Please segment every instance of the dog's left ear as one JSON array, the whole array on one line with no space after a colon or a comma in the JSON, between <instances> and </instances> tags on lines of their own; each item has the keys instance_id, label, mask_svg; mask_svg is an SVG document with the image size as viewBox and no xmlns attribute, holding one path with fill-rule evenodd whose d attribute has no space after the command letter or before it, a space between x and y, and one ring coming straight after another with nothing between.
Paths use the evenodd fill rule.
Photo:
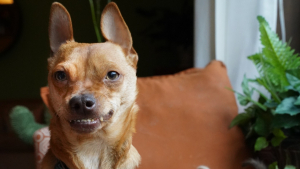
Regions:
<instances>
[{"instance_id":1,"label":"dog's left ear","mask_svg":"<svg viewBox=\"0 0 300 169\"><path fill-rule=\"evenodd\" d=\"M132 62L135 68L138 60L138 57L136 52L132 46L132 39L131 34L117 6L114 2L110 2L104 9L101 18L101 30L103 35L106 40L110 41L119 45L123 48L129 58Z\"/></svg>"}]
</instances>

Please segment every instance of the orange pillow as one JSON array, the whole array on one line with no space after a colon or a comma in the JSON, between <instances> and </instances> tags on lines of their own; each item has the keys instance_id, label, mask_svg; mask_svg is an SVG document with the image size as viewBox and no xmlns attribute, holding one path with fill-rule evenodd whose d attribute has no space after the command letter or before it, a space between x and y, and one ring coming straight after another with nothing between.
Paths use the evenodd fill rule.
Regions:
<instances>
[{"instance_id":1,"label":"orange pillow","mask_svg":"<svg viewBox=\"0 0 300 169\"><path fill-rule=\"evenodd\" d=\"M225 66L219 61L213 61L205 69L190 69L174 75L140 78L138 78L138 86L139 92L137 102L140 108L137 120L136 133L133 137L133 143L142 157L142 161L139 169L195 169L201 165L207 166L211 169L240 169L243 161L247 159L249 155L244 143L244 138L241 132L238 128L228 129L230 122L237 114L237 109L234 94L224 87L231 87L227 74Z\"/></svg>"}]
</instances>

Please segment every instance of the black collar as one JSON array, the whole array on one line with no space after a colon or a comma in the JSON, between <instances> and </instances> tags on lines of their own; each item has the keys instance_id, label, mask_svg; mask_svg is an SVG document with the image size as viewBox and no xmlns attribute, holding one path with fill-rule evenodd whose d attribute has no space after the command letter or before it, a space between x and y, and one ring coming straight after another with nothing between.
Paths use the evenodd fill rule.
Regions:
<instances>
[{"instance_id":1,"label":"black collar","mask_svg":"<svg viewBox=\"0 0 300 169\"><path fill-rule=\"evenodd\" d=\"M61 161L59 159L55 165L54 169L70 169L65 165L66 164Z\"/></svg>"}]
</instances>

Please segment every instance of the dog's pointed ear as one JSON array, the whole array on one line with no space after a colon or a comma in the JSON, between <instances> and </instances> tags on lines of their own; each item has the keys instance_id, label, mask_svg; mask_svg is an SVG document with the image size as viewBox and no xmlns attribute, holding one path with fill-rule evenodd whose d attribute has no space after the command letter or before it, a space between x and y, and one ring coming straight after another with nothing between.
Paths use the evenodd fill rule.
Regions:
<instances>
[{"instance_id":1,"label":"dog's pointed ear","mask_svg":"<svg viewBox=\"0 0 300 169\"><path fill-rule=\"evenodd\" d=\"M52 53L56 53L61 45L62 44L67 42L68 41L74 41L73 36L73 31L71 19L69 14L65 7L61 4L56 2L54 2L51 7L50 13L49 26L49 34L50 46Z\"/></svg>"},{"instance_id":2,"label":"dog's pointed ear","mask_svg":"<svg viewBox=\"0 0 300 169\"><path fill-rule=\"evenodd\" d=\"M103 37L107 40L120 45L127 53L129 56L132 50L132 41L131 34L124 20L118 7L116 3L112 2L108 3L110 4L107 4L102 13L101 20L101 29Z\"/></svg>"},{"instance_id":3,"label":"dog's pointed ear","mask_svg":"<svg viewBox=\"0 0 300 169\"><path fill-rule=\"evenodd\" d=\"M126 49L130 50L132 46L132 41L131 34L117 6L114 2L110 2L104 9L101 18L101 30L104 37L107 40L118 44L125 49Z\"/></svg>"},{"instance_id":4,"label":"dog's pointed ear","mask_svg":"<svg viewBox=\"0 0 300 169\"><path fill-rule=\"evenodd\" d=\"M111 3L107 4L103 11L101 18L101 28L102 34L106 40L107 40L120 45L127 53L127 55L132 61L134 66L137 66L136 65L138 58L137 54L133 48L132 45L132 39L131 34L121 14L119 9L115 3L113 2L109 2Z\"/></svg>"}]
</instances>

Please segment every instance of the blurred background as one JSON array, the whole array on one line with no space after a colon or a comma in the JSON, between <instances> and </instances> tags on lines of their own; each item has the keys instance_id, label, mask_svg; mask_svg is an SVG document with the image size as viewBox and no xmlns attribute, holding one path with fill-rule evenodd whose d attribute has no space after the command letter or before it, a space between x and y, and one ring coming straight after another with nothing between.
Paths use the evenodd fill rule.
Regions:
<instances>
[{"instance_id":1,"label":"blurred background","mask_svg":"<svg viewBox=\"0 0 300 169\"><path fill-rule=\"evenodd\" d=\"M40 96L40 87L47 86L47 61L50 51L48 37L48 27L49 11L53 0L14 0L12 4L4 4L0 1L0 169L13 168L21 168L25 169L34 168L34 154L33 146L23 143L13 132L10 126L8 114L11 108L17 104L23 104L37 112L44 108ZM195 6L196 2L202 2L202 0L147 0L114 0L118 5L125 20L131 32L133 39L133 45L139 55L138 70L138 77L169 74L175 73L195 66L194 31L194 24L196 11L201 9ZM88 0L59 0L68 10L72 18L74 33L74 37L77 42L93 43L97 42L90 10L90 6ZM287 40L292 38L290 46L300 53L300 1L296 0L289 0L284 2L286 34ZM279 20L275 26L276 30L280 34ZM215 29L215 26L208 29ZM102 3L101 8L105 7ZM203 39L209 43L209 40Z\"/></svg>"}]
</instances>

